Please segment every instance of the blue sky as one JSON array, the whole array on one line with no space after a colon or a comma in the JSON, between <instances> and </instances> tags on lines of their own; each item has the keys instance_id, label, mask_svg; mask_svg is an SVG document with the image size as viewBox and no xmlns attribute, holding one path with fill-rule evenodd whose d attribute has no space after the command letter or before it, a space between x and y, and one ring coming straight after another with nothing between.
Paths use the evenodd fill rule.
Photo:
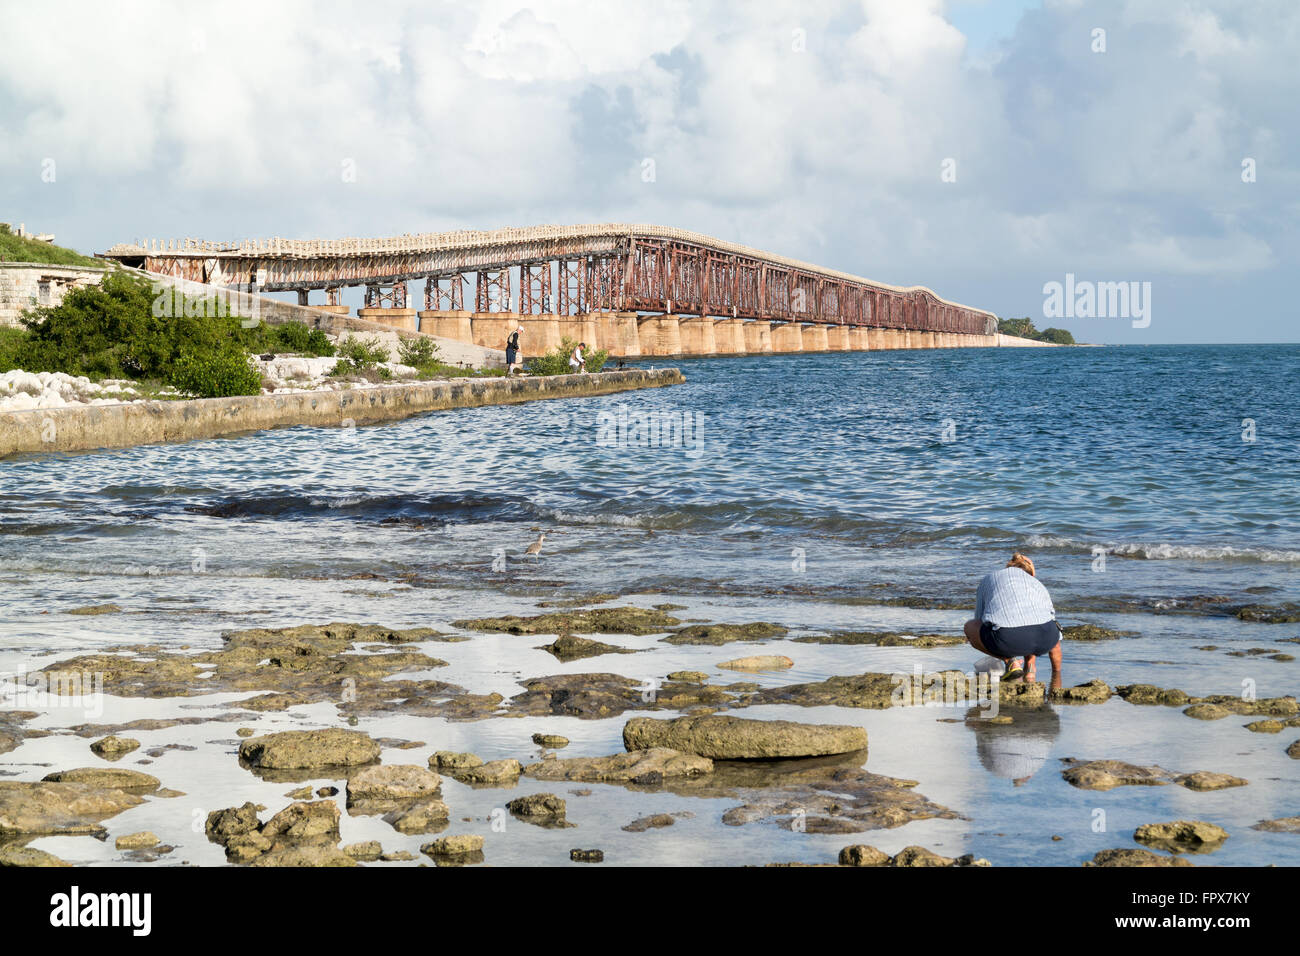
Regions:
<instances>
[{"instance_id":1,"label":"blue sky","mask_svg":"<svg viewBox=\"0 0 1300 956\"><path fill-rule=\"evenodd\" d=\"M726 3L485 0L474 4L287 0L273 5L231 2L216 19L201 2L143 2L121 10L54 1L0 10L0 32L17 39L0 62L0 220L22 221L86 252L138 237L341 237L546 223L642 221L689 228L889 282L927 285L950 299L1067 328L1088 342L1296 341L1297 215L1300 211L1300 70L1300 7L1289 0L1041 0L883 0ZM1149 324L1127 317L1047 318L1045 289L1068 278L1079 284L1134 283L1151 291Z\"/></svg>"}]
</instances>

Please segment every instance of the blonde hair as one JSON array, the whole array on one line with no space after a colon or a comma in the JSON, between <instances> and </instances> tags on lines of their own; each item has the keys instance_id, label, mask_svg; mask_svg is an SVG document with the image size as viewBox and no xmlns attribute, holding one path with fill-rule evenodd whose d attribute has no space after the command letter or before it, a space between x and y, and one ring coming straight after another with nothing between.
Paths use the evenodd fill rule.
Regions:
<instances>
[{"instance_id":1,"label":"blonde hair","mask_svg":"<svg viewBox=\"0 0 1300 956\"><path fill-rule=\"evenodd\" d=\"M1032 576L1035 576L1035 567L1033 562L1029 557L1019 552L1015 552L1007 563L1007 567L1015 567L1019 568Z\"/></svg>"}]
</instances>

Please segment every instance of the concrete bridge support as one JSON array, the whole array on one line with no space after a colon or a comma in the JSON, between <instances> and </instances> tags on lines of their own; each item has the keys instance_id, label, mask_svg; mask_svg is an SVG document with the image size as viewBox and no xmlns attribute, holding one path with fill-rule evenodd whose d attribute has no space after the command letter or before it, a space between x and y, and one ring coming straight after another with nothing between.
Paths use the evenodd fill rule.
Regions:
<instances>
[{"instance_id":1,"label":"concrete bridge support","mask_svg":"<svg viewBox=\"0 0 1300 956\"><path fill-rule=\"evenodd\" d=\"M471 325L473 344L489 348L504 349L507 336L512 332L516 324L516 317L509 313L478 312L471 314ZM541 353L534 342L528 340L526 333L521 342L521 348L527 356Z\"/></svg>"},{"instance_id":2,"label":"concrete bridge support","mask_svg":"<svg viewBox=\"0 0 1300 956\"><path fill-rule=\"evenodd\" d=\"M638 334L641 356L676 356L682 354L681 324L678 315L661 315L657 316L641 316L637 318Z\"/></svg>"},{"instance_id":3,"label":"concrete bridge support","mask_svg":"<svg viewBox=\"0 0 1300 956\"><path fill-rule=\"evenodd\" d=\"M848 349L848 336L849 328L846 326L835 325L826 327L827 350L831 351L842 351Z\"/></svg>"},{"instance_id":4,"label":"concrete bridge support","mask_svg":"<svg viewBox=\"0 0 1300 956\"><path fill-rule=\"evenodd\" d=\"M599 349L603 347L599 344L599 313L583 313L571 315L561 315L556 318L558 333L561 339L565 337L572 339L576 343L585 342L590 349Z\"/></svg>"},{"instance_id":5,"label":"concrete bridge support","mask_svg":"<svg viewBox=\"0 0 1300 956\"><path fill-rule=\"evenodd\" d=\"M870 330L864 327L850 327L847 331L847 348L856 351L865 351L869 350Z\"/></svg>"},{"instance_id":6,"label":"concrete bridge support","mask_svg":"<svg viewBox=\"0 0 1300 956\"><path fill-rule=\"evenodd\" d=\"M592 314L596 327L596 348L608 351L611 356L621 358L637 357L642 354L640 342L638 317L636 313L628 312L602 312Z\"/></svg>"},{"instance_id":7,"label":"concrete bridge support","mask_svg":"<svg viewBox=\"0 0 1300 956\"><path fill-rule=\"evenodd\" d=\"M467 343L473 343L473 338L471 314L467 311L451 311L423 310L418 313L419 323L419 331Z\"/></svg>"},{"instance_id":8,"label":"concrete bridge support","mask_svg":"<svg viewBox=\"0 0 1300 956\"><path fill-rule=\"evenodd\" d=\"M803 326L801 330L801 347L804 352L823 352L829 350L828 337L828 326L819 324L809 324Z\"/></svg>"},{"instance_id":9,"label":"concrete bridge support","mask_svg":"<svg viewBox=\"0 0 1300 956\"><path fill-rule=\"evenodd\" d=\"M714 336L717 354L722 355L741 355L747 353L747 348L744 327L746 323L740 319L718 319L714 324Z\"/></svg>"},{"instance_id":10,"label":"concrete bridge support","mask_svg":"<svg viewBox=\"0 0 1300 956\"><path fill-rule=\"evenodd\" d=\"M537 356L557 348L562 342L558 317L551 315L512 315L511 318L519 322L525 332L522 338L525 355Z\"/></svg>"},{"instance_id":11,"label":"concrete bridge support","mask_svg":"<svg viewBox=\"0 0 1300 956\"><path fill-rule=\"evenodd\" d=\"M802 334L802 325L797 322L788 322L784 323L773 323L771 329L771 350L775 353L795 353L803 351Z\"/></svg>"},{"instance_id":12,"label":"concrete bridge support","mask_svg":"<svg viewBox=\"0 0 1300 956\"><path fill-rule=\"evenodd\" d=\"M716 341L714 320L708 316L692 317L680 317L679 328L682 355L703 356L713 355L718 352Z\"/></svg>"},{"instance_id":13,"label":"concrete bridge support","mask_svg":"<svg viewBox=\"0 0 1300 956\"><path fill-rule=\"evenodd\" d=\"M744 322L742 328L745 341L745 353L756 354L769 353L773 351L771 333L772 323L758 320Z\"/></svg>"},{"instance_id":14,"label":"concrete bridge support","mask_svg":"<svg viewBox=\"0 0 1300 956\"><path fill-rule=\"evenodd\" d=\"M407 308L381 307L359 308L357 314L359 318L383 324L395 329L416 331L416 310Z\"/></svg>"}]
</instances>

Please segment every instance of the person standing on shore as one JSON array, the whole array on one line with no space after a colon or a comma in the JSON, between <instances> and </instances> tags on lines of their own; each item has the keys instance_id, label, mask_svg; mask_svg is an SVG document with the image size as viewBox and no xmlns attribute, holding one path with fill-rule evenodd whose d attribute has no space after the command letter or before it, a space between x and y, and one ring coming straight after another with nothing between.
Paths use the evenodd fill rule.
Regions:
<instances>
[{"instance_id":1,"label":"person standing on shore","mask_svg":"<svg viewBox=\"0 0 1300 956\"><path fill-rule=\"evenodd\" d=\"M1054 690L1061 685L1061 631L1055 619L1054 607L1047 589L1036 577L1033 561L1017 551L1004 569L985 575L977 589L974 618L966 622L964 629L966 639L975 649L1006 662L1005 680L1021 676L1027 682L1035 681L1035 657L1047 653L1053 669L1051 685Z\"/></svg>"},{"instance_id":2,"label":"person standing on shore","mask_svg":"<svg viewBox=\"0 0 1300 956\"><path fill-rule=\"evenodd\" d=\"M507 377L511 376L520 365L520 342L523 331L522 325L518 325L508 336L506 342L506 349Z\"/></svg>"}]
</instances>

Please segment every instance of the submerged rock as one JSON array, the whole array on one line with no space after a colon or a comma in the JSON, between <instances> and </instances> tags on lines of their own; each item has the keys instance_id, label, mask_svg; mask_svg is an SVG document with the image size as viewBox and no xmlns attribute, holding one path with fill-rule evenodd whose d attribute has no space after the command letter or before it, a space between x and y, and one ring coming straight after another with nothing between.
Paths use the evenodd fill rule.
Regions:
<instances>
[{"instance_id":1,"label":"submerged rock","mask_svg":"<svg viewBox=\"0 0 1300 956\"><path fill-rule=\"evenodd\" d=\"M604 854L602 850L598 849L580 849L576 848L570 850L570 860L574 862L597 863L603 862L604 858Z\"/></svg>"},{"instance_id":2,"label":"submerged rock","mask_svg":"<svg viewBox=\"0 0 1300 956\"><path fill-rule=\"evenodd\" d=\"M481 766L484 762L481 758L471 753L465 752L437 751L428 760L429 767L451 772Z\"/></svg>"},{"instance_id":3,"label":"submerged rock","mask_svg":"<svg viewBox=\"0 0 1300 956\"><path fill-rule=\"evenodd\" d=\"M628 606L615 608L599 608L526 617L511 615L493 618L469 619L452 622L455 627L470 630L519 634L568 634L591 633L622 634L651 634L664 631L681 623L678 619L658 610Z\"/></svg>"},{"instance_id":4,"label":"submerged rock","mask_svg":"<svg viewBox=\"0 0 1300 956\"><path fill-rule=\"evenodd\" d=\"M1136 636L1136 632L1131 631L1110 629L1092 624L1081 624L1061 627L1063 639L1079 641L1104 641Z\"/></svg>"},{"instance_id":5,"label":"submerged rock","mask_svg":"<svg viewBox=\"0 0 1300 956\"><path fill-rule=\"evenodd\" d=\"M551 749L559 749L567 746L570 742L568 738L558 735L551 734L535 733L531 738L533 743L539 746Z\"/></svg>"},{"instance_id":6,"label":"submerged rock","mask_svg":"<svg viewBox=\"0 0 1300 956\"><path fill-rule=\"evenodd\" d=\"M716 760L757 759L776 759L840 754L867 749L867 732L861 727L846 725L815 725L776 720L758 720L715 715L664 720L642 717L633 718L626 723L623 732L624 745L630 751L640 751L658 747L696 754Z\"/></svg>"},{"instance_id":7,"label":"submerged rock","mask_svg":"<svg viewBox=\"0 0 1300 956\"><path fill-rule=\"evenodd\" d=\"M129 791L156 791L160 786L159 779L143 772L126 769L97 768L80 768L48 774L43 778L43 782L81 783L107 789L117 789Z\"/></svg>"},{"instance_id":8,"label":"submerged rock","mask_svg":"<svg viewBox=\"0 0 1300 956\"><path fill-rule=\"evenodd\" d=\"M677 815L668 813L660 813L638 818L620 828L624 831L640 833L653 829L665 828L675 824Z\"/></svg>"},{"instance_id":9,"label":"submerged rock","mask_svg":"<svg viewBox=\"0 0 1300 956\"><path fill-rule=\"evenodd\" d=\"M116 760L142 746L138 740L110 735L94 742L89 746L92 751L105 759Z\"/></svg>"},{"instance_id":10,"label":"submerged rock","mask_svg":"<svg viewBox=\"0 0 1300 956\"><path fill-rule=\"evenodd\" d=\"M352 776L347 783L346 797L348 806L392 809L394 804L425 798L437 797L440 792L440 777L429 770L415 765L375 765L366 767Z\"/></svg>"},{"instance_id":11,"label":"submerged rock","mask_svg":"<svg viewBox=\"0 0 1300 956\"><path fill-rule=\"evenodd\" d=\"M484 839L481 835L471 834L462 834L443 837L421 847L421 852L433 857L461 857L477 855L481 855L484 844Z\"/></svg>"},{"instance_id":12,"label":"submerged rock","mask_svg":"<svg viewBox=\"0 0 1300 956\"><path fill-rule=\"evenodd\" d=\"M23 846L8 845L0 847L0 868L7 867L67 867L72 865L49 853L35 848Z\"/></svg>"},{"instance_id":13,"label":"submerged rock","mask_svg":"<svg viewBox=\"0 0 1300 956\"><path fill-rule=\"evenodd\" d=\"M1237 611L1236 615L1240 620L1261 623L1291 623L1300 622L1300 603L1286 602L1278 605L1253 604L1242 607Z\"/></svg>"},{"instance_id":14,"label":"submerged rock","mask_svg":"<svg viewBox=\"0 0 1300 956\"><path fill-rule=\"evenodd\" d=\"M1291 743L1287 749L1286 752L1288 756L1294 759L1300 759L1300 739L1298 739Z\"/></svg>"},{"instance_id":15,"label":"submerged rock","mask_svg":"<svg viewBox=\"0 0 1300 956\"><path fill-rule=\"evenodd\" d=\"M1099 679L1094 679L1086 683L1067 688L1059 688L1050 692L1050 698L1055 701L1074 703L1103 703L1112 696L1111 688L1103 681Z\"/></svg>"},{"instance_id":16,"label":"submerged rock","mask_svg":"<svg viewBox=\"0 0 1300 956\"><path fill-rule=\"evenodd\" d=\"M1231 711L1215 704L1200 703L1188 707L1182 712L1187 716L1197 719L1209 721L1222 719L1230 715Z\"/></svg>"},{"instance_id":17,"label":"submerged rock","mask_svg":"<svg viewBox=\"0 0 1300 956\"><path fill-rule=\"evenodd\" d=\"M268 769L315 769L364 765L379 760L380 745L363 732L338 729L304 731L286 731L246 740L239 746L239 758L250 766Z\"/></svg>"},{"instance_id":18,"label":"submerged rock","mask_svg":"<svg viewBox=\"0 0 1300 956\"><path fill-rule=\"evenodd\" d=\"M788 657L780 655L755 655L728 660L716 665L722 669L749 671L787 669L794 666L794 661Z\"/></svg>"},{"instance_id":19,"label":"submerged rock","mask_svg":"<svg viewBox=\"0 0 1300 956\"><path fill-rule=\"evenodd\" d=\"M562 674L520 681L525 690L510 700L510 713L531 716L571 716L587 719L607 718L633 709L684 709L694 706L715 706L733 700L733 695L724 688L685 682L656 683L636 680L611 673Z\"/></svg>"},{"instance_id":20,"label":"submerged rock","mask_svg":"<svg viewBox=\"0 0 1300 956\"><path fill-rule=\"evenodd\" d=\"M565 800L552 793L538 793L517 798L508 802L506 808L514 816L526 822L549 828L566 828L575 826L567 822L566 815L567 809Z\"/></svg>"},{"instance_id":21,"label":"submerged rock","mask_svg":"<svg viewBox=\"0 0 1300 956\"><path fill-rule=\"evenodd\" d=\"M98 834L103 832L102 821L145 802L137 793L80 782L36 782L0 781L0 835L37 834L58 834L63 835Z\"/></svg>"},{"instance_id":22,"label":"submerged rock","mask_svg":"<svg viewBox=\"0 0 1300 956\"><path fill-rule=\"evenodd\" d=\"M1164 689L1148 684L1133 684L1120 686L1115 689L1116 694L1129 703L1137 705L1149 705L1182 706L1188 703L1190 696L1180 689Z\"/></svg>"},{"instance_id":23,"label":"submerged rock","mask_svg":"<svg viewBox=\"0 0 1300 956\"><path fill-rule=\"evenodd\" d=\"M1203 821L1180 820L1167 823L1154 823L1138 826L1133 838L1138 842L1172 852L1205 852L1218 848L1229 836L1226 830L1214 824Z\"/></svg>"},{"instance_id":24,"label":"submerged rock","mask_svg":"<svg viewBox=\"0 0 1300 956\"><path fill-rule=\"evenodd\" d=\"M973 676L960 671L950 670L917 675L869 672L860 675L834 676L824 681L761 689L739 700L734 706L787 703L803 706L836 706L877 709L899 706L991 704L995 692L1000 706L1040 706L1046 699L1046 686L1038 682L994 681L983 675Z\"/></svg>"},{"instance_id":25,"label":"submerged rock","mask_svg":"<svg viewBox=\"0 0 1300 956\"><path fill-rule=\"evenodd\" d=\"M1300 834L1300 816L1293 816L1261 821L1256 824L1252 825L1251 829L1261 831Z\"/></svg>"},{"instance_id":26,"label":"submerged rock","mask_svg":"<svg viewBox=\"0 0 1300 956\"><path fill-rule=\"evenodd\" d=\"M609 654L629 654L638 653L636 649L625 648L565 633L550 645L544 645L539 648L547 651L560 660L565 662Z\"/></svg>"},{"instance_id":27,"label":"submerged rock","mask_svg":"<svg viewBox=\"0 0 1300 956\"><path fill-rule=\"evenodd\" d=\"M706 683L710 676L706 673L698 671L677 671L666 674L667 680L675 682L696 683Z\"/></svg>"},{"instance_id":28,"label":"submerged rock","mask_svg":"<svg viewBox=\"0 0 1300 956\"><path fill-rule=\"evenodd\" d=\"M809 635L793 638L793 642L800 643L844 645L863 645L889 647L904 647L927 648L958 646L966 643L963 637L954 635L942 635L928 634L916 635L900 632L861 631L857 632L836 632L829 634Z\"/></svg>"},{"instance_id":29,"label":"submerged rock","mask_svg":"<svg viewBox=\"0 0 1300 956\"><path fill-rule=\"evenodd\" d=\"M1285 723L1274 719L1266 719L1251 722L1245 725L1246 729L1259 733L1268 733L1272 734L1279 733L1285 728Z\"/></svg>"},{"instance_id":30,"label":"submerged rock","mask_svg":"<svg viewBox=\"0 0 1300 956\"><path fill-rule=\"evenodd\" d=\"M115 841L115 848L119 850L145 850L155 847L160 843L159 838L153 833L147 830L118 837Z\"/></svg>"},{"instance_id":31,"label":"submerged rock","mask_svg":"<svg viewBox=\"0 0 1300 956\"><path fill-rule=\"evenodd\" d=\"M1131 848L1115 848L1099 851L1090 862L1085 862L1083 866L1112 867L1187 867L1193 865L1183 858L1158 854L1143 849Z\"/></svg>"},{"instance_id":32,"label":"submerged rock","mask_svg":"<svg viewBox=\"0 0 1300 956\"><path fill-rule=\"evenodd\" d=\"M744 625L728 624L711 624L691 625L684 627L662 639L663 642L675 645L719 645L739 641L757 641L780 637L784 637L789 630L782 626L766 622L752 622Z\"/></svg>"},{"instance_id":33,"label":"submerged rock","mask_svg":"<svg viewBox=\"0 0 1300 956\"><path fill-rule=\"evenodd\" d=\"M500 786L513 785L521 773L521 765L518 760L512 758L492 761L476 766L464 768L453 771L454 778L463 783L484 786Z\"/></svg>"},{"instance_id":34,"label":"submerged rock","mask_svg":"<svg viewBox=\"0 0 1300 956\"><path fill-rule=\"evenodd\" d=\"M714 763L708 758L664 748L654 748L646 750L623 753L602 757L556 758L529 765L522 770L524 775L537 780L558 781L659 783L669 778L695 776L712 772Z\"/></svg>"},{"instance_id":35,"label":"submerged rock","mask_svg":"<svg viewBox=\"0 0 1300 956\"><path fill-rule=\"evenodd\" d=\"M1119 786L1180 784L1188 789L1206 791L1246 785L1248 781L1226 774L1205 771L1183 774L1172 772L1157 766L1141 766L1117 760L1099 760L1087 762L1066 758L1067 767L1061 772L1064 779L1072 785L1081 789L1106 791Z\"/></svg>"}]
</instances>

